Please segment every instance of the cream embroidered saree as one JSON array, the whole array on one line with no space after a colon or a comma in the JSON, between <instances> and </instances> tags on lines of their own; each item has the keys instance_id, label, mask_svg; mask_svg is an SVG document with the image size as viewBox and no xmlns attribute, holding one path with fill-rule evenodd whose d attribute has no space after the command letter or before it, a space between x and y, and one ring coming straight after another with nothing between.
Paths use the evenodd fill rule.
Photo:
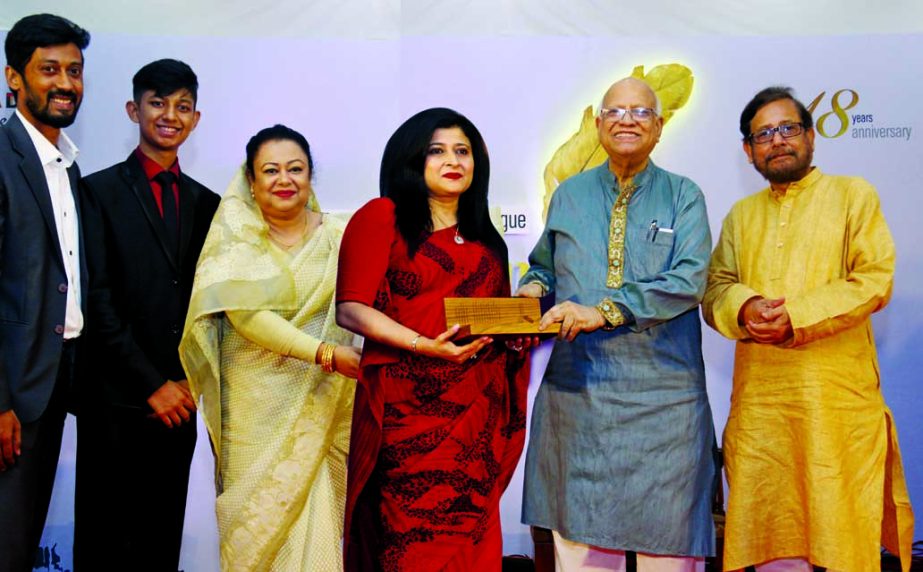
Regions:
<instances>
[{"instance_id":1,"label":"cream embroidered saree","mask_svg":"<svg viewBox=\"0 0 923 572\"><path fill-rule=\"evenodd\" d=\"M334 292L339 244L344 225L326 214L322 224L297 251L285 252L267 240L267 227L250 195L242 169L232 182L216 214L198 264L190 309L180 350L194 396L201 399L201 410L216 457L217 511L223 570L273 570L296 571L337 570L342 568L341 548L346 465L355 382L337 374L325 374L317 364L267 350L230 324L226 312L273 311L310 337L336 344L349 344L353 336L336 326ZM318 210L313 198L308 207Z\"/></svg>"}]
</instances>

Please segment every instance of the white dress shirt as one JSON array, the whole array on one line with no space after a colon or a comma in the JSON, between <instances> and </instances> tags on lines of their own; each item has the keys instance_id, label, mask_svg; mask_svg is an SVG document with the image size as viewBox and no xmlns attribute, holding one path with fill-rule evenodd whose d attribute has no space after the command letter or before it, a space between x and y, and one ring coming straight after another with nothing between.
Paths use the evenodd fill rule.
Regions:
<instances>
[{"instance_id":1,"label":"white dress shirt","mask_svg":"<svg viewBox=\"0 0 923 572\"><path fill-rule=\"evenodd\" d=\"M79 232L74 192L71 188L67 170L76 160L79 150L62 130L56 147L46 138L17 110L16 112L30 137L43 166L54 214L54 220L68 284L66 296L66 312L64 328L64 340L79 337L85 321L81 310Z\"/></svg>"}]
</instances>

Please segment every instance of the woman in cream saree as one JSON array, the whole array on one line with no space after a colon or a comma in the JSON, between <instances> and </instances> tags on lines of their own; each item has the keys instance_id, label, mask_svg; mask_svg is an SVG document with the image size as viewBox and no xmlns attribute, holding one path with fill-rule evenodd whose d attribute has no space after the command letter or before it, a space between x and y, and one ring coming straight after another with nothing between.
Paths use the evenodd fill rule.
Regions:
<instances>
[{"instance_id":1,"label":"woman in cream saree","mask_svg":"<svg viewBox=\"0 0 923 572\"><path fill-rule=\"evenodd\" d=\"M248 144L248 164L232 182L221 203L200 257L181 353L193 393L201 399L203 417L209 432L216 460L217 508L222 570L318 571L342 569L342 536L346 465L355 382L338 373L323 370L336 368L349 373L349 363L359 355L349 344L353 336L336 326L333 297L342 222L319 212L312 193L308 193L307 210L317 224L306 223L299 241L287 241L273 235L272 220L259 201L259 173L252 187L246 175L259 167L261 152L256 154L256 168ZM333 351L324 356L325 345L340 351L333 366Z\"/></svg>"}]
</instances>

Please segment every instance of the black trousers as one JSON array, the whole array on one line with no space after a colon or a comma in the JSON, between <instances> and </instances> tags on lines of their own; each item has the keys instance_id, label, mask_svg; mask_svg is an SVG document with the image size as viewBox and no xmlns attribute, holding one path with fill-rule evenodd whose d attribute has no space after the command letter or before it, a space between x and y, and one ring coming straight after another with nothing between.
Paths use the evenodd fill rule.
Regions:
<instances>
[{"instance_id":1,"label":"black trousers","mask_svg":"<svg viewBox=\"0 0 923 572\"><path fill-rule=\"evenodd\" d=\"M75 516L74 572L139 571L176 572L178 568L184 520L190 465L196 442L195 416L179 427L167 428L160 420L147 418L147 411L138 408L95 406L83 400L77 422L77 450Z\"/></svg>"},{"instance_id":2,"label":"black trousers","mask_svg":"<svg viewBox=\"0 0 923 572\"><path fill-rule=\"evenodd\" d=\"M0 475L0 572L32 572L37 550L41 540L53 487L60 450L65 419L71 398L76 341L67 341L64 345L54 388L49 403L39 419L21 426L22 452L15 465Z\"/></svg>"}]
</instances>

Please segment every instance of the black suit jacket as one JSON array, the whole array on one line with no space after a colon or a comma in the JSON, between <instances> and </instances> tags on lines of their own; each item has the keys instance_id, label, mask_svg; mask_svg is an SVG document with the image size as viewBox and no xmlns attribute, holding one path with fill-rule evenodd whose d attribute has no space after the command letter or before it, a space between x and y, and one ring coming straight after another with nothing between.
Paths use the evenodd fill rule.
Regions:
<instances>
[{"instance_id":1,"label":"black suit jacket","mask_svg":"<svg viewBox=\"0 0 923 572\"><path fill-rule=\"evenodd\" d=\"M37 420L45 410L55 385L62 348L68 283L57 233L49 190L42 165L31 139L17 116L13 115L0 129L0 411L13 409L21 423ZM86 312L87 275L82 233L80 255L82 306ZM79 219L82 215L78 193L79 169L75 163L68 171Z\"/></svg>"},{"instance_id":2,"label":"black suit jacket","mask_svg":"<svg viewBox=\"0 0 923 572\"><path fill-rule=\"evenodd\" d=\"M167 247L166 228L140 161L132 153L127 160L83 179L85 241L90 281L88 304L87 335L82 351L88 358L81 370L81 393L91 400L103 399L107 404L150 410L145 400L168 379L176 381L185 378L178 352L198 257L220 197L183 173L179 182L180 253L178 257Z\"/></svg>"}]
</instances>

